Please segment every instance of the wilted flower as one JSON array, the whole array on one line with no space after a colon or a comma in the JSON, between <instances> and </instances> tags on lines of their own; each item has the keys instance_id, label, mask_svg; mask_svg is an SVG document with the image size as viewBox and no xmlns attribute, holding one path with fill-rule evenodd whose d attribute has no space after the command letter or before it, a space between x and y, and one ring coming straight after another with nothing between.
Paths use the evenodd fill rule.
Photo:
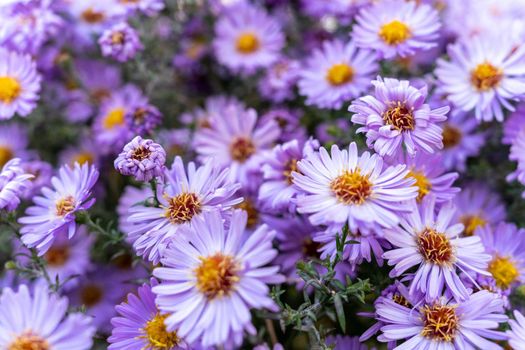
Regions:
<instances>
[{"instance_id":1,"label":"wilted flower","mask_svg":"<svg viewBox=\"0 0 525 350\"><path fill-rule=\"evenodd\" d=\"M133 176L138 181L147 182L156 177L162 177L164 170L164 166L166 159L166 154L162 146L148 139L143 139L139 136L137 136L131 141L125 145L123 150L115 160L114 163L115 168L123 175Z\"/></svg>"},{"instance_id":2,"label":"wilted flower","mask_svg":"<svg viewBox=\"0 0 525 350\"><path fill-rule=\"evenodd\" d=\"M103 56L114 58L118 61L125 62L135 57L136 53L142 50L143 46L137 33L134 29L125 22L121 22L112 26L104 31L98 41L102 51Z\"/></svg>"}]
</instances>

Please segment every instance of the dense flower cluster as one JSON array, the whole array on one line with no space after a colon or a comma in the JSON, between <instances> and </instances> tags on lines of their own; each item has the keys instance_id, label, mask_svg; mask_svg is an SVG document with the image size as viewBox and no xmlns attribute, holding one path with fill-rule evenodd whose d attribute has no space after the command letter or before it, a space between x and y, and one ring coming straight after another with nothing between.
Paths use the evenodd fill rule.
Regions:
<instances>
[{"instance_id":1,"label":"dense flower cluster","mask_svg":"<svg viewBox=\"0 0 525 350\"><path fill-rule=\"evenodd\" d=\"M0 0L0 350L103 350L366 349L421 350L525 349L525 0L204 0Z\"/></svg>"}]
</instances>

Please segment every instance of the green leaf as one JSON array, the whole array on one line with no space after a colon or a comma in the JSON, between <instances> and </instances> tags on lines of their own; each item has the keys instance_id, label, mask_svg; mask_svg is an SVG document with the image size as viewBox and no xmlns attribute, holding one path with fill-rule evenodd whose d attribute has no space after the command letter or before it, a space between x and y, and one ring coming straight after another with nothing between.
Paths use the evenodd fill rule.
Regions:
<instances>
[{"instance_id":1,"label":"green leaf","mask_svg":"<svg viewBox=\"0 0 525 350\"><path fill-rule=\"evenodd\" d=\"M344 309L343 304L341 298L339 294L335 294L334 299L334 304L338 321L340 326L344 333L346 327L346 323Z\"/></svg>"}]
</instances>

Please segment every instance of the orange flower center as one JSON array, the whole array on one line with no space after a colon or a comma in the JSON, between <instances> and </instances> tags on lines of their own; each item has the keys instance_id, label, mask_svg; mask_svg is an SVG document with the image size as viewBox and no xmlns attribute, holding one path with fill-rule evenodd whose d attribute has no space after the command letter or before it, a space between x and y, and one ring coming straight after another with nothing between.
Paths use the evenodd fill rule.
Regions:
<instances>
[{"instance_id":1,"label":"orange flower center","mask_svg":"<svg viewBox=\"0 0 525 350\"><path fill-rule=\"evenodd\" d=\"M472 236L477 228L485 226L487 223L485 219L482 216L478 215L465 215L460 218L461 223L463 223L465 227L464 232L465 236Z\"/></svg>"},{"instance_id":2,"label":"orange flower center","mask_svg":"<svg viewBox=\"0 0 525 350\"><path fill-rule=\"evenodd\" d=\"M410 28L404 23L398 20L393 21L383 25L379 31L379 35L384 42L389 45L397 45L407 40L411 35Z\"/></svg>"},{"instance_id":3,"label":"orange flower center","mask_svg":"<svg viewBox=\"0 0 525 350\"><path fill-rule=\"evenodd\" d=\"M358 205L364 203L367 198L372 194L372 184L369 180L368 176L363 176L358 169L354 171L346 171L331 182L330 187L338 200L339 201L347 205L352 204Z\"/></svg>"},{"instance_id":4,"label":"orange flower center","mask_svg":"<svg viewBox=\"0 0 525 350\"><path fill-rule=\"evenodd\" d=\"M455 306L445 306L437 304L433 306L425 306L422 310L424 326L421 335L425 337L440 341L451 342L454 340L457 331L459 327L459 319L455 311Z\"/></svg>"},{"instance_id":5,"label":"orange flower center","mask_svg":"<svg viewBox=\"0 0 525 350\"><path fill-rule=\"evenodd\" d=\"M236 47L238 52L245 54L249 54L254 52L258 50L260 45L258 37L253 34L254 33L247 32L242 34L237 38Z\"/></svg>"},{"instance_id":6,"label":"orange flower center","mask_svg":"<svg viewBox=\"0 0 525 350\"><path fill-rule=\"evenodd\" d=\"M51 348L48 343L45 339L29 331L19 336L9 345L8 344L7 350L50 350Z\"/></svg>"},{"instance_id":7,"label":"orange flower center","mask_svg":"<svg viewBox=\"0 0 525 350\"><path fill-rule=\"evenodd\" d=\"M87 284L89 285L84 286L82 290L81 291L80 296L82 303L88 307L89 307L93 306L97 304L101 301L104 294L103 290L100 286L93 284Z\"/></svg>"},{"instance_id":8,"label":"orange flower center","mask_svg":"<svg viewBox=\"0 0 525 350\"><path fill-rule=\"evenodd\" d=\"M0 146L0 167L3 167L8 161L12 159L14 155L12 150L10 147L6 146Z\"/></svg>"},{"instance_id":9,"label":"orange flower center","mask_svg":"<svg viewBox=\"0 0 525 350\"><path fill-rule=\"evenodd\" d=\"M117 126L123 125L125 120L125 110L122 108L116 108L112 110L106 115L106 116L103 122L103 127L108 130L110 130Z\"/></svg>"},{"instance_id":10,"label":"orange flower center","mask_svg":"<svg viewBox=\"0 0 525 350\"><path fill-rule=\"evenodd\" d=\"M503 257L495 256L488 266L488 270L492 275L495 281L497 286L503 289L509 288L518 278L520 274L514 263L507 257Z\"/></svg>"},{"instance_id":11,"label":"orange flower center","mask_svg":"<svg viewBox=\"0 0 525 350\"><path fill-rule=\"evenodd\" d=\"M60 217L63 217L74 210L75 208L75 201L73 197L71 196L67 196L57 201L55 206L56 208L56 215Z\"/></svg>"},{"instance_id":12,"label":"orange flower center","mask_svg":"<svg viewBox=\"0 0 525 350\"><path fill-rule=\"evenodd\" d=\"M176 224L182 224L190 221L193 217L201 212L201 204L196 194L192 193L182 193L174 197L168 199L169 206L165 209L165 215L171 223Z\"/></svg>"},{"instance_id":13,"label":"orange flower center","mask_svg":"<svg viewBox=\"0 0 525 350\"><path fill-rule=\"evenodd\" d=\"M415 120L413 114L413 109L406 108L405 104L398 101L394 104L386 111L382 115L383 120L386 124L391 125L395 129L402 132L405 131L414 130L415 126Z\"/></svg>"},{"instance_id":14,"label":"orange flower center","mask_svg":"<svg viewBox=\"0 0 525 350\"><path fill-rule=\"evenodd\" d=\"M141 161L148 158L151 154L151 151L147 148L143 146L139 146L139 147L135 149L132 153L131 157L136 160Z\"/></svg>"},{"instance_id":15,"label":"orange flower center","mask_svg":"<svg viewBox=\"0 0 525 350\"><path fill-rule=\"evenodd\" d=\"M426 228L423 232L418 235L417 240L419 251L427 262L430 262L434 264L443 265L450 264L454 259L453 249L449 239L445 234L435 231L434 229Z\"/></svg>"},{"instance_id":16,"label":"orange flower center","mask_svg":"<svg viewBox=\"0 0 525 350\"><path fill-rule=\"evenodd\" d=\"M232 159L241 163L243 163L247 160L254 154L256 150L255 146L251 140L247 138L243 137L239 137L234 140L230 146L230 151Z\"/></svg>"},{"instance_id":17,"label":"orange flower center","mask_svg":"<svg viewBox=\"0 0 525 350\"><path fill-rule=\"evenodd\" d=\"M443 129L442 135L444 148L451 148L459 144L462 138L462 134L461 130L455 127L448 124L446 124Z\"/></svg>"},{"instance_id":18,"label":"orange flower center","mask_svg":"<svg viewBox=\"0 0 525 350\"><path fill-rule=\"evenodd\" d=\"M81 17L85 22L92 24L94 24L102 22L105 18L105 17L104 13L97 11L96 12L93 8L89 8L82 12Z\"/></svg>"},{"instance_id":19,"label":"orange flower center","mask_svg":"<svg viewBox=\"0 0 525 350\"><path fill-rule=\"evenodd\" d=\"M239 266L235 261L233 257L219 253L215 254L215 255L207 257L200 257L201 263L194 271L197 279L197 287L208 299L212 299L226 295L231 291L239 280L238 274Z\"/></svg>"},{"instance_id":20,"label":"orange flower center","mask_svg":"<svg viewBox=\"0 0 525 350\"><path fill-rule=\"evenodd\" d=\"M416 180L415 186L419 187L418 188L418 194L417 201L420 202L430 191L432 187L432 185L429 180L425 175L423 172L413 170L408 172L407 178L412 178Z\"/></svg>"},{"instance_id":21,"label":"orange flower center","mask_svg":"<svg viewBox=\"0 0 525 350\"><path fill-rule=\"evenodd\" d=\"M176 331L172 332L168 332L165 325L165 320L168 316L167 314L163 315L157 313L153 318L146 323L143 330L145 335L140 337L148 340L149 346L145 347L145 349L158 350L168 350L172 349L178 345L181 340L178 336Z\"/></svg>"},{"instance_id":22,"label":"orange flower center","mask_svg":"<svg viewBox=\"0 0 525 350\"><path fill-rule=\"evenodd\" d=\"M326 78L331 85L336 86L342 85L352 81L354 75L354 71L352 67L344 63L338 63L340 64L335 64L329 69L327 73Z\"/></svg>"},{"instance_id":23,"label":"orange flower center","mask_svg":"<svg viewBox=\"0 0 525 350\"><path fill-rule=\"evenodd\" d=\"M471 81L474 86L480 91L486 91L491 89L495 87L499 84L503 77L503 73L501 69L496 67L489 63L485 62L476 66L476 67L471 73Z\"/></svg>"},{"instance_id":24,"label":"orange flower center","mask_svg":"<svg viewBox=\"0 0 525 350\"><path fill-rule=\"evenodd\" d=\"M68 260L70 256L70 251L68 246L53 246L48 250L44 256L45 259L48 265L55 267L63 266Z\"/></svg>"},{"instance_id":25,"label":"orange flower center","mask_svg":"<svg viewBox=\"0 0 525 350\"><path fill-rule=\"evenodd\" d=\"M13 102L20 94L22 90L19 81L12 77L6 76L0 76L0 102L5 104L9 104Z\"/></svg>"}]
</instances>

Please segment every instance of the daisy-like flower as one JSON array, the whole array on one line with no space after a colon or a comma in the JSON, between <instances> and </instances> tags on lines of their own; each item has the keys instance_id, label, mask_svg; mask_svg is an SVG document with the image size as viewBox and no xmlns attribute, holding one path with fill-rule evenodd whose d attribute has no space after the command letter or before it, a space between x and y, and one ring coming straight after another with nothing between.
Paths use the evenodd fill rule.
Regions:
<instances>
[{"instance_id":1,"label":"daisy-like flower","mask_svg":"<svg viewBox=\"0 0 525 350\"><path fill-rule=\"evenodd\" d=\"M525 104L521 103L514 112L509 115L504 124L503 129L503 134L502 143L507 145L511 145L519 134L525 129Z\"/></svg>"},{"instance_id":2,"label":"daisy-like flower","mask_svg":"<svg viewBox=\"0 0 525 350\"><path fill-rule=\"evenodd\" d=\"M456 106L465 111L475 111L476 118L481 121L491 121L495 119L501 122L504 118L503 108L513 111L514 109L510 101L515 100L525 93L525 46L521 45L517 47L505 37L500 35L496 37L476 38L448 46L448 51L451 61L439 59L435 73L439 80L441 90L447 94L447 98Z\"/></svg>"},{"instance_id":3,"label":"daisy-like flower","mask_svg":"<svg viewBox=\"0 0 525 350\"><path fill-rule=\"evenodd\" d=\"M383 0L374 4L373 6L365 7L357 14L356 19L357 23L353 28L352 36L358 46L377 50L383 58L390 59L397 55L402 57L411 56L419 52L430 49L436 46L436 42L439 37L439 30L441 26L437 11L427 4L418 4L413 1L400 2L395 0Z\"/></svg>"},{"instance_id":4,"label":"daisy-like flower","mask_svg":"<svg viewBox=\"0 0 525 350\"><path fill-rule=\"evenodd\" d=\"M216 116L226 113L231 108L237 108L242 110L245 108L244 104L235 97L221 95L217 96L212 96L206 99L205 102L204 108L197 108L180 116L181 122L188 125L191 124L195 124L196 128L209 128L212 119Z\"/></svg>"},{"instance_id":5,"label":"daisy-like flower","mask_svg":"<svg viewBox=\"0 0 525 350\"><path fill-rule=\"evenodd\" d=\"M137 52L143 49L143 46L137 33L131 26L125 22L121 22L114 25L104 31L98 41L102 51L102 55L106 57L110 57L120 62L125 62L135 57Z\"/></svg>"},{"instance_id":6,"label":"daisy-like flower","mask_svg":"<svg viewBox=\"0 0 525 350\"><path fill-rule=\"evenodd\" d=\"M398 154L404 145L408 154L413 156L418 150L427 153L434 153L436 149L443 149L442 134L442 128L437 124L446 120L446 115L450 108L446 106L434 109L424 102L427 96L427 86L418 89L410 85L410 81L378 77L372 84L376 87L374 96L369 95L355 100L349 108L349 111L355 113L352 117L352 122L363 126L358 129L357 133L366 133L367 144L382 156L393 156Z\"/></svg>"},{"instance_id":7,"label":"daisy-like flower","mask_svg":"<svg viewBox=\"0 0 525 350\"><path fill-rule=\"evenodd\" d=\"M151 134L154 129L161 124L162 120L162 115L158 109L154 106L150 104L146 103L142 103L135 106L125 114L125 121L128 127L133 134L144 135Z\"/></svg>"},{"instance_id":8,"label":"daisy-like flower","mask_svg":"<svg viewBox=\"0 0 525 350\"><path fill-rule=\"evenodd\" d=\"M285 41L279 22L274 18L269 16L264 10L250 4L242 2L242 3L232 6L228 11L224 11L220 16L215 26L215 36L213 44L217 60L222 64L234 71L240 71L248 73L253 73L256 69L267 67L277 61Z\"/></svg>"},{"instance_id":9,"label":"daisy-like flower","mask_svg":"<svg viewBox=\"0 0 525 350\"><path fill-rule=\"evenodd\" d=\"M439 211L435 213L435 198L429 194L418 207L414 200L411 213L403 215L399 227L385 230L383 235L395 248L383 254L389 265L394 267L390 273L390 277L397 277L416 265L417 270L410 284L410 293L421 292L426 294L427 300L433 300L442 295L444 289L452 294L456 300L465 300L468 296L468 292L463 282L459 277L459 272L472 272L487 276L489 274L486 270L491 257L484 252L484 248L479 237L475 236L467 237L459 237L464 228L463 223L451 224L455 209L450 202L442 206Z\"/></svg>"},{"instance_id":10,"label":"daisy-like flower","mask_svg":"<svg viewBox=\"0 0 525 350\"><path fill-rule=\"evenodd\" d=\"M430 155L421 153L416 153L415 157L411 157L405 154L400 154L393 163L396 164L405 164L409 170L408 176L414 178L416 181L415 185L418 187L418 194L417 201L420 202L425 197L430 194L434 196L437 204L449 201L454 198L455 195L460 192L460 188L453 186L454 181L458 178L459 174L454 172L446 173L444 168L441 154L434 154Z\"/></svg>"},{"instance_id":11,"label":"daisy-like flower","mask_svg":"<svg viewBox=\"0 0 525 350\"><path fill-rule=\"evenodd\" d=\"M503 348L491 340L505 340L507 336L502 332L497 331L499 324L506 321L507 317L504 313L503 300L493 293L486 291L480 291L469 296L465 301L457 302L443 298L437 299L427 302L420 301L413 307L403 305L387 299L376 305L376 311L379 318L385 324L381 329L382 334L378 339L385 342L406 340L401 344L393 350L424 349L443 349L447 350L460 349L486 349L503 350Z\"/></svg>"},{"instance_id":12,"label":"daisy-like flower","mask_svg":"<svg viewBox=\"0 0 525 350\"><path fill-rule=\"evenodd\" d=\"M23 196L24 199L30 199L34 197L40 191L43 186L49 185L49 184L54 172L54 170L51 164L44 161L36 160L31 161L22 162L21 166L25 173L31 174L33 177L30 179L31 183L29 188L24 191Z\"/></svg>"},{"instance_id":13,"label":"daisy-like flower","mask_svg":"<svg viewBox=\"0 0 525 350\"><path fill-rule=\"evenodd\" d=\"M261 153L266 150L270 150L273 142L279 137L280 131L277 123L273 120L263 123L257 123L257 113L252 109L246 110L235 106L231 106L215 116L210 120L209 127L198 129L195 135L194 142L195 149L201 162L213 157L219 166L230 168L230 178L244 184L249 182L251 172L260 172L260 164L262 160Z\"/></svg>"},{"instance_id":14,"label":"daisy-like flower","mask_svg":"<svg viewBox=\"0 0 525 350\"><path fill-rule=\"evenodd\" d=\"M160 203L159 207L151 206L144 202L130 207L128 222L136 227L128 234L128 238L139 255L156 264L160 261L162 251L170 239L176 236L180 228L188 225L204 213L215 209L226 210L243 201L235 194L241 186L228 180L228 169L220 170L211 159L197 169L193 162L189 163L187 173L180 157L176 157L171 169L164 172L165 182L162 188L158 190L157 197Z\"/></svg>"},{"instance_id":15,"label":"daisy-like flower","mask_svg":"<svg viewBox=\"0 0 525 350\"><path fill-rule=\"evenodd\" d=\"M24 117L33 111L39 98L40 86L41 78L36 69L36 65L30 56L13 52L0 48L0 119L10 119L16 114Z\"/></svg>"},{"instance_id":16,"label":"daisy-like flower","mask_svg":"<svg viewBox=\"0 0 525 350\"><path fill-rule=\"evenodd\" d=\"M96 33L100 33L109 25L117 19L121 17L125 14L125 9L117 4L116 0L101 1L97 0L88 0L80 2L75 1L66 3L67 9L72 18L75 20L74 31L75 36L81 41L81 44L92 43L92 34Z\"/></svg>"},{"instance_id":17,"label":"daisy-like flower","mask_svg":"<svg viewBox=\"0 0 525 350\"><path fill-rule=\"evenodd\" d=\"M518 310L514 310L513 312L515 320L511 319L508 322L511 328L511 329L506 331L508 338L509 345L516 350L521 349L525 347L525 318Z\"/></svg>"},{"instance_id":18,"label":"daisy-like flower","mask_svg":"<svg viewBox=\"0 0 525 350\"><path fill-rule=\"evenodd\" d=\"M466 162L469 157L477 156L485 143L486 139L486 134L482 132L477 131L479 125L476 119L471 117L469 114L458 109L452 109L446 122L441 125L442 129L443 149L441 153L442 157L442 164L445 169L456 169L460 171L464 171L466 166Z\"/></svg>"},{"instance_id":19,"label":"daisy-like flower","mask_svg":"<svg viewBox=\"0 0 525 350\"><path fill-rule=\"evenodd\" d=\"M297 198L298 212L304 214L310 214L309 219L313 225L327 225L334 224L342 226L347 222L351 230L356 230L360 227L378 224L384 227L392 227L399 222L399 213L410 210L408 205L401 203L417 197L417 187L412 186L415 181L407 177L408 171L404 165L384 167L382 158L377 155L366 152L359 156L356 143L350 143L348 150L340 150L337 145L333 145L330 154L324 147L297 163L298 171L292 173L293 183L306 194Z\"/></svg>"},{"instance_id":20,"label":"daisy-like flower","mask_svg":"<svg viewBox=\"0 0 525 350\"><path fill-rule=\"evenodd\" d=\"M301 124L302 111L298 109L291 109L283 107L276 107L278 108L273 108L261 115L260 123L265 124L271 120L274 120L278 125L281 131L279 138L276 141L280 143L284 143L289 141L296 140L300 142L303 142L307 140L306 130Z\"/></svg>"},{"instance_id":21,"label":"daisy-like flower","mask_svg":"<svg viewBox=\"0 0 525 350\"><path fill-rule=\"evenodd\" d=\"M158 285L157 279L152 278L149 285L145 284L139 287L136 294L132 293L128 294L126 302L121 303L115 307L118 315L111 320L113 327L112 334L108 339L109 345L108 350L149 350L164 349L168 350L183 349L195 349L187 344L178 336L176 331L167 331L166 326L164 322L168 315L160 313L155 303L155 296L151 289L154 286Z\"/></svg>"},{"instance_id":22,"label":"daisy-like flower","mask_svg":"<svg viewBox=\"0 0 525 350\"><path fill-rule=\"evenodd\" d=\"M506 219L506 212L505 207L498 193L491 191L485 184L479 183L471 183L463 187L461 192L453 199L456 209L456 220L464 224L465 228L463 234L467 236L473 235L478 228L494 225Z\"/></svg>"},{"instance_id":23,"label":"daisy-like flower","mask_svg":"<svg viewBox=\"0 0 525 350\"><path fill-rule=\"evenodd\" d=\"M20 218L22 241L28 247L37 249L40 256L46 253L54 241L56 236L60 234L66 234L70 240L75 234L77 229L76 213L89 209L94 203L96 199L91 198L91 190L98 178L99 172L95 167L85 164L80 166L77 162L73 168L65 165L60 168L58 176L53 177L51 181L53 188L42 187L42 196L36 196L33 200L35 205L30 207L26 211L26 216Z\"/></svg>"},{"instance_id":24,"label":"daisy-like flower","mask_svg":"<svg viewBox=\"0 0 525 350\"><path fill-rule=\"evenodd\" d=\"M121 174L134 176L137 181L145 182L149 182L151 179L162 176L165 168L166 154L162 146L148 139L143 139L139 136L137 136L126 145L114 162L115 169L117 169Z\"/></svg>"},{"instance_id":25,"label":"daisy-like flower","mask_svg":"<svg viewBox=\"0 0 525 350\"><path fill-rule=\"evenodd\" d=\"M14 158L6 163L2 168L0 174L0 209L6 209L10 211L16 209L20 203L20 198L26 190L31 187L30 179L32 179L33 175L26 173L21 166L21 162L19 158Z\"/></svg>"},{"instance_id":26,"label":"daisy-like flower","mask_svg":"<svg viewBox=\"0 0 525 350\"><path fill-rule=\"evenodd\" d=\"M370 80L378 72L378 66L375 55L371 51L357 48L352 42L345 43L339 40L324 42L322 48L314 50L312 56L307 59L305 67L301 73L298 85L300 94L307 97L306 103L323 108L339 109L346 102L358 96L368 88Z\"/></svg>"},{"instance_id":27,"label":"daisy-like flower","mask_svg":"<svg viewBox=\"0 0 525 350\"><path fill-rule=\"evenodd\" d=\"M525 282L525 229L518 229L514 224L502 222L493 228L489 226L482 228L475 233L480 237L486 251L492 257L488 265L488 269L495 281L497 286L503 290L513 287L519 282Z\"/></svg>"},{"instance_id":28,"label":"daisy-like flower","mask_svg":"<svg viewBox=\"0 0 525 350\"><path fill-rule=\"evenodd\" d=\"M293 185L292 176L292 172L297 171L297 162L301 160L319 148L319 141L311 139L301 145L296 139L283 144L275 146L271 153L266 157L262 167L263 175L263 182L259 189L259 200L263 202L265 206L272 210L279 210L288 208L294 209L295 205L291 202L298 192L297 188Z\"/></svg>"},{"instance_id":29,"label":"daisy-like flower","mask_svg":"<svg viewBox=\"0 0 525 350\"><path fill-rule=\"evenodd\" d=\"M277 307L269 295L269 283L283 283L284 277L278 273L279 266L265 266L275 258L277 251L271 247L275 233L265 225L261 226L246 239L244 237L247 215L239 210L234 210L227 228L219 211L209 212L196 219L192 226L187 227L186 237L176 236L166 251L162 263L163 267L156 268L152 274L161 280L160 286L153 287L153 292L157 295L156 302L162 313L167 315L165 322L168 331L175 331L190 343L200 338L203 346L220 345L232 340L237 344L241 341L243 329L254 335L256 331L251 322L250 308L265 308L277 311ZM226 311L229 317L224 317Z\"/></svg>"},{"instance_id":30,"label":"daisy-like flower","mask_svg":"<svg viewBox=\"0 0 525 350\"><path fill-rule=\"evenodd\" d=\"M285 58L281 58L280 60L267 69L264 77L260 81L258 87L261 94L265 98L277 103L292 99L294 95L293 89L299 77L300 68L300 63L296 60Z\"/></svg>"},{"instance_id":31,"label":"daisy-like flower","mask_svg":"<svg viewBox=\"0 0 525 350\"><path fill-rule=\"evenodd\" d=\"M41 350L54 349L85 350L91 349L95 329L92 325L91 318L80 313L67 313L68 299L48 292L46 284L37 284L31 294L26 285L20 285L18 291L14 291L10 288L4 288L0 297L0 348L12 350L31 349Z\"/></svg>"}]
</instances>

